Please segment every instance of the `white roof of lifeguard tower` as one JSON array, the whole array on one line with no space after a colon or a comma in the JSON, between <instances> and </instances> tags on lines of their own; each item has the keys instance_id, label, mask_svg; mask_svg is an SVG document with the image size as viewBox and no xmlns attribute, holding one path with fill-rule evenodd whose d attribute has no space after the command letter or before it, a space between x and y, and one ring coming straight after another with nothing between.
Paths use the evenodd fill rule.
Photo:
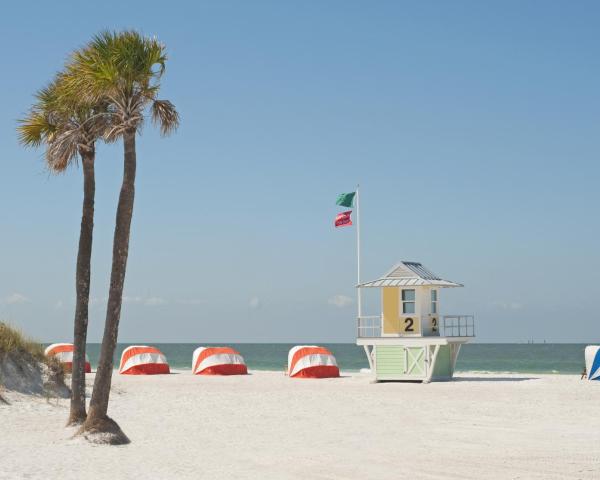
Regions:
<instances>
[{"instance_id":1,"label":"white roof of lifeguard tower","mask_svg":"<svg viewBox=\"0 0 600 480\"><path fill-rule=\"evenodd\" d=\"M442 279L438 276L426 268L420 263L416 262L402 261L389 270L382 278L369 282L358 285L359 288L378 287L392 287L415 286L455 287L461 287L464 285Z\"/></svg>"}]
</instances>

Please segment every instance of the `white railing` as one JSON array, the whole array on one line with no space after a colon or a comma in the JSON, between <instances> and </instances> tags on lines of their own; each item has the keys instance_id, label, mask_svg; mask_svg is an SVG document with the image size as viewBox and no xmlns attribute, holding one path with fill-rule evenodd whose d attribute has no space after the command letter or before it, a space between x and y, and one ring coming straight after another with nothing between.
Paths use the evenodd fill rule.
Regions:
<instances>
[{"instance_id":1,"label":"white railing","mask_svg":"<svg viewBox=\"0 0 600 480\"><path fill-rule=\"evenodd\" d=\"M474 315L445 315L443 318L443 329L442 336L451 337L475 337Z\"/></svg>"},{"instance_id":2,"label":"white railing","mask_svg":"<svg viewBox=\"0 0 600 480\"><path fill-rule=\"evenodd\" d=\"M369 338L380 337L382 336L381 332L382 318L380 314L376 316L364 316L358 317L358 325L357 332L358 338Z\"/></svg>"},{"instance_id":3,"label":"white railing","mask_svg":"<svg viewBox=\"0 0 600 480\"><path fill-rule=\"evenodd\" d=\"M475 337L474 315L447 315L443 317L441 336L450 337ZM373 316L362 316L357 318L357 338L377 338L382 337L382 315L375 315Z\"/></svg>"}]
</instances>

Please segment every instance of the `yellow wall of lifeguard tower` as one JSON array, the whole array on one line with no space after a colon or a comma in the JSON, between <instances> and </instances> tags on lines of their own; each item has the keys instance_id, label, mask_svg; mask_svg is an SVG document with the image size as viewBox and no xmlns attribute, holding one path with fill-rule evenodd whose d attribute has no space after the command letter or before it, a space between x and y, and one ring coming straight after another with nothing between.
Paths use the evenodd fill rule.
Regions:
<instances>
[{"instance_id":1,"label":"yellow wall of lifeguard tower","mask_svg":"<svg viewBox=\"0 0 600 480\"><path fill-rule=\"evenodd\" d=\"M382 287L383 335L411 335L420 334L421 330L420 323L420 318L414 314L400 315L400 295L401 289L397 287ZM405 321L410 318L409 322Z\"/></svg>"}]
</instances>

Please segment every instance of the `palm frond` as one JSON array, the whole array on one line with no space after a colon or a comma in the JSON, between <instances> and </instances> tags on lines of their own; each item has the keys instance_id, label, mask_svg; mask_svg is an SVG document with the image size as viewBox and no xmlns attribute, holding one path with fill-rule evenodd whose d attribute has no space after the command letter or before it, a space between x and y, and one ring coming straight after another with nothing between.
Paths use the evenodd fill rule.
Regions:
<instances>
[{"instance_id":1,"label":"palm frond","mask_svg":"<svg viewBox=\"0 0 600 480\"><path fill-rule=\"evenodd\" d=\"M179 123L179 117L173 105L167 101L160 101L155 105L160 86L159 81L164 72L167 58L164 45L155 38L146 37L134 30L127 30L119 32L105 30L95 35L85 47L73 53L67 65L63 91L69 96L77 95L79 99L87 103L107 102L110 115L110 125L103 131L103 138L107 141L114 141L129 129L140 130L143 124L146 110L150 106L153 121L159 125L163 136L175 130Z\"/></svg>"},{"instance_id":2,"label":"palm frond","mask_svg":"<svg viewBox=\"0 0 600 480\"><path fill-rule=\"evenodd\" d=\"M50 170L56 173L65 171L71 163L76 162L79 149L79 136L76 128L68 129L68 128L56 135L54 141L50 143L46 151L46 156L47 164Z\"/></svg>"},{"instance_id":3,"label":"palm frond","mask_svg":"<svg viewBox=\"0 0 600 480\"><path fill-rule=\"evenodd\" d=\"M112 114L108 103L104 100L92 103L74 93L70 89L68 73L62 72L56 76L52 83L38 91L36 95L36 102L25 119L19 121L18 132L19 140L23 145L37 147L45 145L46 149L46 162L49 169L54 172L59 172L63 171L76 160L79 152L93 149L96 140L103 137L111 122Z\"/></svg>"},{"instance_id":4,"label":"palm frond","mask_svg":"<svg viewBox=\"0 0 600 480\"><path fill-rule=\"evenodd\" d=\"M49 121L48 115L36 110L32 110L27 117L18 121L19 125L17 129L19 141L22 145L29 147L39 147L44 143L50 141L56 130L56 126Z\"/></svg>"},{"instance_id":5,"label":"palm frond","mask_svg":"<svg viewBox=\"0 0 600 480\"><path fill-rule=\"evenodd\" d=\"M173 132L178 128L180 121L179 115L174 105L168 100L156 100L152 103L151 110L153 123L159 125L162 136L167 136Z\"/></svg>"}]
</instances>

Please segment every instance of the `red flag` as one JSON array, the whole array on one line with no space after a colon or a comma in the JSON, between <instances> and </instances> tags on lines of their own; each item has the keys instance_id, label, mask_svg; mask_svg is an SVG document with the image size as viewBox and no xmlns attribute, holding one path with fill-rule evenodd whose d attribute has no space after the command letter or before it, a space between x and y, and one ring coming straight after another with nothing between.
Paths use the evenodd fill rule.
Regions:
<instances>
[{"instance_id":1,"label":"red flag","mask_svg":"<svg viewBox=\"0 0 600 480\"><path fill-rule=\"evenodd\" d=\"M352 211L347 211L340 213L336 216L335 221L335 227L339 227L350 226L352 225L351 215Z\"/></svg>"}]
</instances>

